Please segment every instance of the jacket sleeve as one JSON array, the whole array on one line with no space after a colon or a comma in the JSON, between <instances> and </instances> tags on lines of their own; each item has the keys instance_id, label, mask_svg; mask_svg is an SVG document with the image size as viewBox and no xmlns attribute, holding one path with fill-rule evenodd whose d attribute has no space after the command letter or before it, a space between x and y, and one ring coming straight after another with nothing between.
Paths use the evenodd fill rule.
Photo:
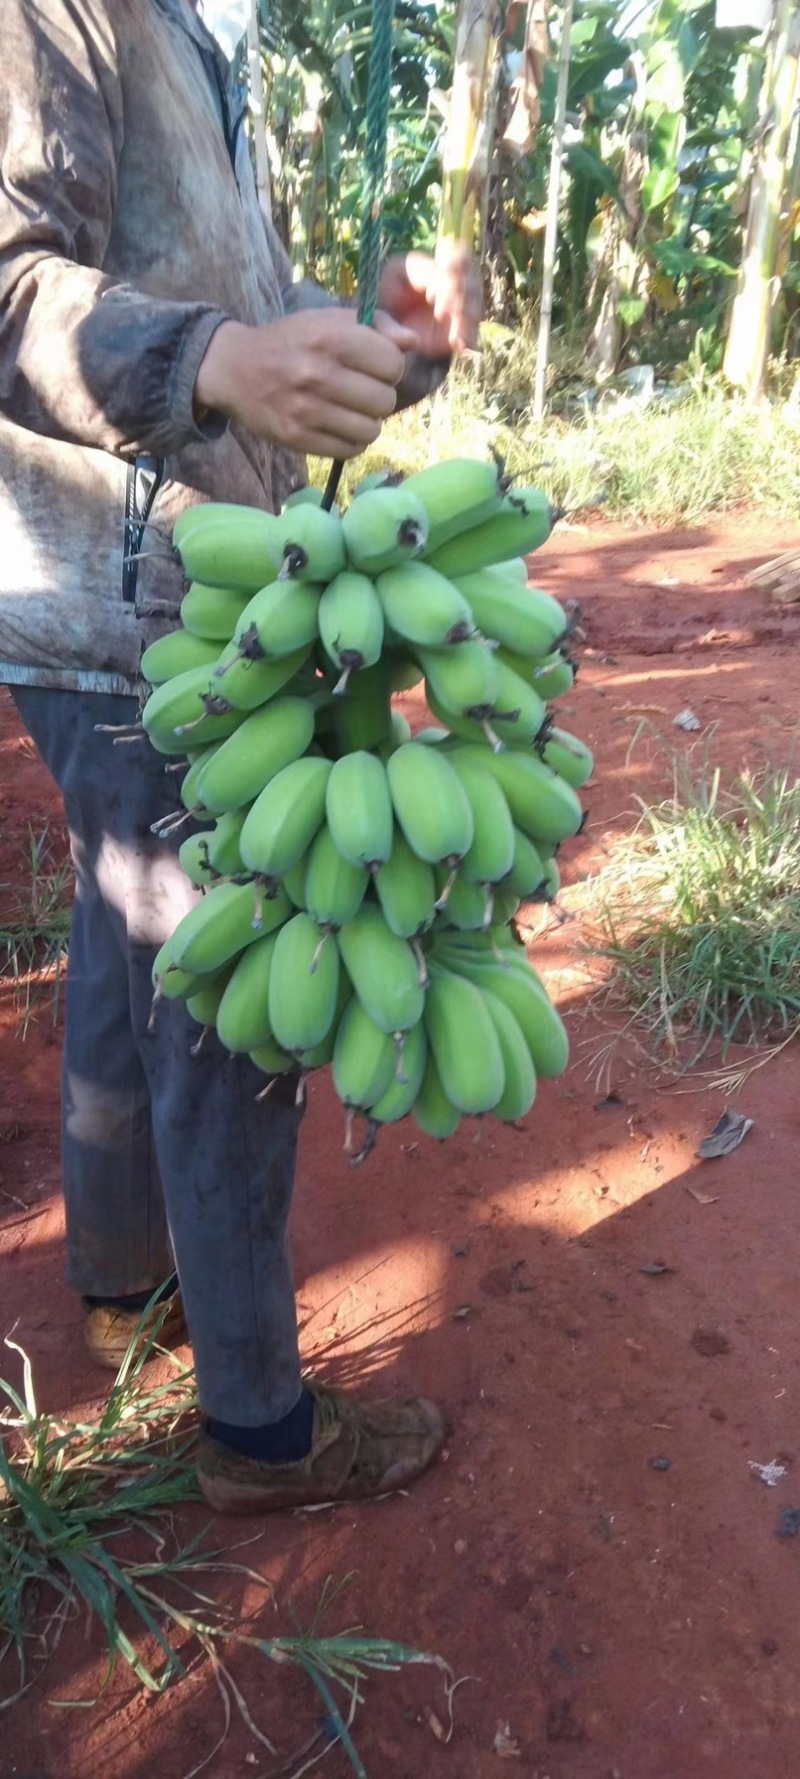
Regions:
<instances>
[{"instance_id":1,"label":"jacket sleeve","mask_svg":"<svg viewBox=\"0 0 800 1779\"><path fill-rule=\"evenodd\" d=\"M207 344L225 314L207 305L154 299L102 273L115 211L117 168L123 140L122 104L113 33L102 0L2 0L4 79L0 93L0 410L10 421L37 433L131 457L139 452L166 456L190 442L218 436L226 423L216 415L198 426L193 413L194 384Z\"/></svg>"}]
</instances>

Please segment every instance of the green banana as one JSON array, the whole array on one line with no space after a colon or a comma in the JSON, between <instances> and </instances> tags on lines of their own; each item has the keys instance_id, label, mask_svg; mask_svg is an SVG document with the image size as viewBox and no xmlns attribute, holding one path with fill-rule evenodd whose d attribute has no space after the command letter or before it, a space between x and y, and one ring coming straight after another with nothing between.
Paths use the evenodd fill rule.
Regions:
<instances>
[{"instance_id":1,"label":"green banana","mask_svg":"<svg viewBox=\"0 0 800 1779\"><path fill-rule=\"evenodd\" d=\"M461 1114L450 1102L443 1088L433 1054L429 1045L424 1076L412 1110L416 1122L424 1133L439 1140L443 1140L454 1134L461 1122Z\"/></svg>"},{"instance_id":2,"label":"green banana","mask_svg":"<svg viewBox=\"0 0 800 1779\"><path fill-rule=\"evenodd\" d=\"M410 723L402 711L393 708L391 714L391 743L392 749L404 744L412 739L412 732Z\"/></svg>"},{"instance_id":3,"label":"green banana","mask_svg":"<svg viewBox=\"0 0 800 1779\"><path fill-rule=\"evenodd\" d=\"M183 600L180 609L180 617L185 630L197 638L224 643L231 639L242 611L248 602L248 594L236 589L210 587L198 582L193 582Z\"/></svg>"},{"instance_id":4,"label":"green banana","mask_svg":"<svg viewBox=\"0 0 800 1779\"><path fill-rule=\"evenodd\" d=\"M209 833L192 834L182 842L178 856L180 865L192 884L200 888L206 888L210 886L217 874L211 864L209 854Z\"/></svg>"},{"instance_id":5,"label":"green banana","mask_svg":"<svg viewBox=\"0 0 800 1779\"><path fill-rule=\"evenodd\" d=\"M297 912L280 930L271 961L268 990L268 1015L274 1037L285 1050L292 1053L306 1051L324 1041L334 1020L339 987L340 961L335 938L325 935L307 913Z\"/></svg>"},{"instance_id":6,"label":"green banana","mask_svg":"<svg viewBox=\"0 0 800 1779\"><path fill-rule=\"evenodd\" d=\"M318 1044L296 1052L296 1060L303 1074L325 1067L331 1062L333 1057L338 1020L335 1016L324 1039Z\"/></svg>"},{"instance_id":7,"label":"green banana","mask_svg":"<svg viewBox=\"0 0 800 1779\"><path fill-rule=\"evenodd\" d=\"M305 485L292 492L283 503L282 514L292 510L296 507L309 504L317 507L321 507L324 496L324 490L311 485Z\"/></svg>"},{"instance_id":8,"label":"green banana","mask_svg":"<svg viewBox=\"0 0 800 1779\"><path fill-rule=\"evenodd\" d=\"M380 759L364 750L359 750L336 760L327 782L325 809L328 826L336 849L349 864L365 867L372 875L390 857L393 837L392 803L386 769Z\"/></svg>"},{"instance_id":9,"label":"green banana","mask_svg":"<svg viewBox=\"0 0 800 1779\"><path fill-rule=\"evenodd\" d=\"M515 825L534 840L561 841L577 834L583 825L583 813L575 791L549 767L532 754L515 750L497 753L470 747L467 751L495 776L505 794Z\"/></svg>"},{"instance_id":10,"label":"green banana","mask_svg":"<svg viewBox=\"0 0 800 1779\"><path fill-rule=\"evenodd\" d=\"M546 702L571 690L576 677L574 665L559 649L546 656L530 657L516 653L509 649L502 647L496 651L497 664L504 664L536 691L540 698Z\"/></svg>"},{"instance_id":11,"label":"green banana","mask_svg":"<svg viewBox=\"0 0 800 1779\"><path fill-rule=\"evenodd\" d=\"M277 661L296 656L299 651L310 646L318 636L318 613L322 588L308 581L295 582L280 579L260 590L246 605L237 624L233 640L240 657L248 661Z\"/></svg>"},{"instance_id":12,"label":"green banana","mask_svg":"<svg viewBox=\"0 0 800 1779\"><path fill-rule=\"evenodd\" d=\"M228 700L219 695L209 667L199 666L180 673L151 692L142 712L143 727L156 751L164 753L184 753L187 745L186 736L191 735L192 748L224 738L233 732L241 719Z\"/></svg>"},{"instance_id":13,"label":"green banana","mask_svg":"<svg viewBox=\"0 0 800 1779\"><path fill-rule=\"evenodd\" d=\"M345 1106L358 1110L367 1110L387 1093L396 1079L397 1065L397 1050L392 1038L372 1020L357 996L353 995L343 1013L337 1029L333 1054L333 1082L337 1095Z\"/></svg>"},{"instance_id":14,"label":"green banana","mask_svg":"<svg viewBox=\"0 0 800 1779\"><path fill-rule=\"evenodd\" d=\"M424 649L441 649L468 641L475 633L475 623L471 609L466 600L451 583L423 562L412 562L385 571L377 577L377 588L385 620L401 643Z\"/></svg>"},{"instance_id":15,"label":"green banana","mask_svg":"<svg viewBox=\"0 0 800 1779\"><path fill-rule=\"evenodd\" d=\"M305 910L305 887L308 859L309 855L303 855L297 865L281 879L282 885L295 909Z\"/></svg>"},{"instance_id":16,"label":"green banana","mask_svg":"<svg viewBox=\"0 0 800 1779\"><path fill-rule=\"evenodd\" d=\"M371 1118L377 1125L398 1122L410 1113L421 1090L427 1062L428 1046L424 1026L421 1022L407 1033L403 1047L401 1073L394 1078L383 1094L371 1107Z\"/></svg>"},{"instance_id":17,"label":"green banana","mask_svg":"<svg viewBox=\"0 0 800 1779\"><path fill-rule=\"evenodd\" d=\"M502 965L490 954L471 951L448 942L437 954L446 967L465 977L480 988L487 988L505 1003L515 1015L522 1030L538 1077L545 1078L559 1076L567 1066L569 1058L569 1042L563 1022L536 973L529 963L522 949L506 953Z\"/></svg>"},{"instance_id":18,"label":"green banana","mask_svg":"<svg viewBox=\"0 0 800 1779\"><path fill-rule=\"evenodd\" d=\"M436 873L436 885L439 898L438 905L443 923L463 931L485 930L489 925L493 914L494 897L486 885L468 881L460 872L454 875L445 869L439 868Z\"/></svg>"},{"instance_id":19,"label":"green banana","mask_svg":"<svg viewBox=\"0 0 800 1779\"><path fill-rule=\"evenodd\" d=\"M406 939L413 938L431 926L435 918L436 886L433 871L429 864L414 853L401 828L396 827L390 856L377 872L375 879L375 888L386 924L396 936Z\"/></svg>"},{"instance_id":20,"label":"green banana","mask_svg":"<svg viewBox=\"0 0 800 1779\"><path fill-rule=\"evenodd\" d=\"M158 996L168 999L185 999L199 988L200 982L198 972L180 968L175 961L170 939L161 946L155 957L151 973L152 984Z\"/></svg>"},{"instance_id":21,"label":"green banana","mask_svg":"<svg viewBox=\"0 0 800 1779\"><path fill-rule=\"evenodd\" d=\"M192 1018L200 1025L207 1028L215 1025L220 1004L231 975L231 970L227 968L214 975L199 979L199 985L196 992L188 997L186 1001L187 1010Z\"/></svg>"},{"instance_id":22,"label":"green banana","mask_svg":"<svg viewBox=\"0 0 800 1779\"><path fill-rule=\"evenodd\" d=\"M332 580L322 593L318 610L319 634L327 656L341 676L337 690L344 691L350 674L375 664L380 658L384 640L384 622L382 606L374 582L365 575L344 571Z\"/></svg>"},{"instance_id":23,"label":"green banana","mask_svg":"<svg viewBox=\"0 0 800 1779\"><path fill-rule=\"evenodd\" d=\"M492 715L492 725L497 735L503 742L526 743L535 741L541 734L547 719L547 709L543 700L528 682L523 679L501 660L496 665L498 678L497 683L496 705Z\"/></svg>"},{"instance_id":24,"label":"green banana","mask_svg":"<svg viewBox=\"0 0 800 1779\"><path fill-rule=\"evenodd\" d=\"M270 880L279 879L295 867L308 849L324 817L326 786L332 769L330 760L305 755L285 767L264 788L249 811L240 839L240 849L245 867Z\"/></svg>"},{"instance_id":25,"label":"green banana","mask_svg":"<svg viewBox=\"0 0 800 1779\"><path fill-rule=\"evenodd\" d=\"M276 698L244 719L230 738L190 770L188 778L193 776L192 791L197 800L191 807L201 807L217 815L250 803L278 773L305 753L314 737L314 708L312 700L284 696Z\"/></svg>"},{"instance_id":26,"label":"green banana","mask_svg":"<svg viewBox=\"0 0 800 1779\"><path fill-rule=\"evenodd\" d=\"M391 692L397 694L412 690L421 683L423 676L422 669L416 661L403 653L392 650L390 662L390 680Z\"/></svg>"},{"instance_id":27,"label":"green banana","mask_svg":"<svg viewBox=\"0 0 800 1779\"><path fill-rule=\"evenodd\" d=\"M429 529L427 547L429 553L455 537L479 524L501 509L504 489L502 477L496 465L469 458L454 458L428 467L409 476L404 483L405 490L413 492L422 502L427 516Z\"/></svg>"},{"instance_id":28,"label":"green banana","mask_svg":"<svg viewBox=\"0 0 800 1779\"><path fill-rule=\"evenodd\" d=\"M164 684L179 674L195 668L212 668L219 656L219 645L197 637L182 629L176 629L153 642L144 650L139 667L143 678L154 686Z\"/></svg>"},{"instance_id":29,"label":"green banana","mask_svg":"<svg viewBox=\"0 0 800 1779\"><path fill-rule=\"evenodd\" d=\"M199 503L186 507L178 516L174 524L172 532L172 546L176 551L184 538L190 530L198 529L203 522L203 515L210 507L212 514L216 511L217 503Z\"/></svg>"},{"instance_id":30,"label":"green banana","mask_svg":"<svg viewBox=\"0 0 800 1779\"><path fill-rule=\"evenodd\" d=\"M355 916L363 901L368 883L368 874L364 866L354 864L341 855L329 826L324 822L312 843L305 867L303 906L320 928L337 930ZM325 801L330 793L330 778Z\"/></svg>"},{"instance_id":31,"label":"green banana","mask_svg":"<svg viewBox=\"0 0 800 1779\"><path fill-rule=\"evenodd\" d=\"M259 1046L250 1053L250 1059L257 1068L268 1076L272 1076L290 1073L297 1068L296 1059L283 1050L276 1042L272 1041L264 1045Z\"/></svg>"},{"instance_id":32,"label":"green banana","mask_svg":"<svg viewBox=\"0 0 800 1779\"><path fill-rule=\"evenodd\" d=\"M207 975L220 969L241 951L265 933L280 925L290 913L290 905L283 892L260 905L252 885L222 884L213 886L180 921L168 943L170 955L175 966L196 975Z\"/></svg>"},{"instance_id":33,"label":"green banana","mask_svg":"<svg viewBox=\"0 0 800 1779\"><path fill-rule=\"evenodd\" d=\"M426 682L426 702L439 723L448 725L443 735L438 728L434 732L436 738L441 738L447 744L445 750L449 754L454 751L453 743L459 741L483 746L488 745L500 752L505 744L497 735L488 716L477 721L460 714L439 702L430 684ZM430 745L426 735L414 737Z\"/></svg>"},{"instance_id":34,"label":"green banana","mask_svg":"<svg viewBox=\"0 0 800 1779\"><path fill-rule=\"evenodd\" d=\"M505 796L496 779L481 766L455 749L449 759L469 800L473 818L473 840L460 865L460 873L468 882L484 885L496 885L509 876L514 864L514 825Z\"/></svg>"},{"instance_id":35,"label":"green banana","mask_svg":"<svg viewBox=\"0 0 800 1779\"><path fill-rule=\"evenodd\" d=\"M286 511L273 523L272 548L280 565L280 576L285 579L327 584L346 567L345 547L341 516L338 511L329 511L319 506L305 502Z\"/></svg>"},{"instance_id":36,"label":"green banana","mask_svg":"<svg viewBox=\"0 0 800 1779\"><path fill-rule=\"evenodd\" d=\"M577 675L575 662L559 650L535 664L529 664L528 677L540 696L548 701L567 694L573 689Z\"/></svg>"},{"instance_id":37,"label":"green banana","mask_svg":"<svg viewBox=\"0 0 800 1779\"><path fill-rule=\"evenodd\" d=\"M245 504L200 500L186 508L179 514L172 531L172 540L175 547L182 543L189 531L199 531L207 527L213 530L223 520L230 525L235 525L240 522L247 524L254 513L259 514L261 510Z\"/></svg>"},{"instance_id":38,"label":"green banana","mask_svg":"<svg viewBox=\"0 0 800 1779\"><path fill-rule=\"evenodd\" d=\"M463 642L457 648L435 651L419 650L419 658L425 674L426 685L441 708L458 716L470 718L479 723L490 717L497 701L498 673L494 654L482 640Z\"/></svg>"},{"instance_id":39,"label":"green banana","mask_svg":"<svg viewBox=\"0 0 800 1779\"><path fill-rule=\"evenodd\" d=\"M521 899L504 886L496 889L493 895L492 920L490 924L497 923L507 923L512 922L517 913L521 904Z\"/></svg>"},{"instance_id":40,"label":"green banana","mask_svg":"<svg viewBox=\"0 0 800 1779\"><path fill-rule=\"evenodd\" d=\"M495 1026L502 1054L505 1078L503 1094L493 1109L493 1116L502 1121L515 1122L525 1116L533 1105L536 1095L537 1079L530 1052L518 1020L503 1000L487 988L483 992L484 1000Z\"/></svg>"},{"instance_id":41,"label":"green banana","mask_svg":"<svg viewBox=\"0 0 800 1779\"><path fill-rule=\"evenodd\" d=\"M543 888L543 900L551 902L557 898L561 885L561 880L559 868L555 858L550 858L545 863L545 880Z\"/></svg>"},{"instance_id":42,"label":"green banana","mask_svg":"<svg viewBox=\"0 0 800 1779\"><path fill-rule=\"evenodd\" d=\"M560 728L552 727L546 739L538 749L540 756L548 766L557 771L562 779L574 789L579 790L588 782L594 770L594 758L592 752L580 739Z\"/></svg>"},{"instance_id":43,"label":"green banana","mask_svg":"<svg viewBox=\"0 0 800 1779\"><path fill-rule=\"evenodd\" d=\"M391 932L379 908L364 904L357 915L340 930L338 940L341 956L356 993L370 1017L385 1032L391 1034L408 1030L421 1019L425 999L418 963L411 946Z\"/></svg>"},{"instance_id":44,"label":"green banana","mask_svg":"<svg viewBox=\"0 0 800 1779\"><path fill-rule=\"evenodd\" d=\"M451 739L449 728L431 725L417 731L413 739L421 745L438 745Z\"/></svg>"},{"instance_id":45,"label":"green banana","mask_svg":"<svg viewBox=\"0 0 800 1779\"><path fill-rule=\"evenodd\" d=\"M307 1073L326 1066L332 1062L337 1032L344 1012L352 996L352 988L345 970L340 967L339 974L339 982L333 1018L327 1034L321 1042L306 1049L296 1052L296 1059L303 1073Z\"/></svg>"},{"instance_id":46,"label":"green banana","mask_svg":"<svg viewBox=\"0 0 800 1779\"><path fill-rule=\"evenodd\" d=\"M277 660L243 658L237 642L233 639L221 653L218 666L214 671L213 686L234 710L250 712L289 686L310 655L310 644Z\"/></svg>"},{"instance_id":47,"label":"green banana","mask_svg":"<svg viewBox=\"0 0 800 1779\"><path fill-rule=\"evenodd\" d=\"M405 486L376 488L359 496L343 515L342 527L349 564L356 570L372 577L421 553L427 543L428 527L425 508L416 496L406 494Z\"/></svg>"},{"instance_id":48,"label":"green banana","mask_svg":"<svg viewBox=\"0 0 800 1779\"><path fill-rule=\"evenodd\" d=\"M192 757L181 785L181 801L187 810L195 811L202 808L198 793L198 782L203 769L213 755L223 743L217 742L201 749Z\"/></svg>"},{"instance_id":49,"label":"green banana","mask_svg":"<svg viewBox=\"0 0 800 1779\"><path fill-rule=\"evenodd\" d=\"M522 586L509 578L501 567L489 567L478 573L459 578L458 587L473 611L475 623L485 637L524 657L540 657L550 654L568 630L567 615L559 602L543 591Z\"/></svg>"},{"instance_id":50,"label":"green banana","mask_svg":"<svg viewBox=\"0 0 800 1779\"><path fill-rule=\"evenodd\" d=\"M345 696L336 699L333 714L333 730L337 753L343 754L363 749L378 748L389 740L391 734L390 665L385 653L374 666L361 670L350 683Z\"/></svg>"},{"instance_id":51,"label":"green banana","mask_svg":"<svg viewBox=\"0 0 800 1779\"><path fill-rule=\"evenodd\" d=\"M237 962L221 997L216 1019L217 1034L224 1047L235 1053L251 1052L274 1040L268 1012L268 991L272 960L281 928L259 939L245 950Z\"/></svg>"},{"instance_id":52,"label":"green banana","mask_svg":"<svg viewBox=\"0 0 800 1779\"><path fill-rule=\"evenodd\" d=\"M510 583L527 587L529 578L527 562L524 556L517 556L500 563L491 565L494 570L502 573Z\"/></svg>"},{"instance_id":53,"label":"green banana","mask_svg":"<svg viewBox=\"0 0 800 1779\"><path fill-rule=\"evenodd\" d=\"M447 1099L463 1114L477 1115L490 1111L500 1100L504 1090L504 1072L502 1052L496 1029L479 988L464 975L455 974L436 965L432 970L425 1006L425 1024L428 1039Z\"/></svg>"},{"instance_id":54,"label":"green banana","mask_svg":"<svg viewBox=\"0 0 800 1779\"><path fill-rule=\"evenodd\" d=\"M545 864L533 842L518 828L514 828L514 855L513 864L505 886L512 893L524 901L536 897L545 884L547 874Z\"/></svg>"},{"instance_id":55,"label":"green banana","mask_svg":"<svg viewBox=\"0 0 800 1779\"><path fill-rule=\"evenodd\" d=\"M450 579L457 580L514 557L528 555L543 545L549 537L557 514L542 491L532 488L512 490L505 495L500 512L433 551L429 558L433 566Z\"/></svg>"},{"instance_id":56,"label":"green banana","mask_svg":"<svg viewBox=\"0 0 800 1779\"><path fill-rule=\"evenodd\" d=\"M212 870L222 877L234 877L241 874L244 868L240 850L241 833L250 807L228 812L219 816L208 834L208 857Z\"/></svg>"},{"instance_id":57,"label":"green banana","mask_svg":"<svg viewBox=\"0 0 800 1779\"><path fill-rule=\"evenodd\" d=\"M371 472L362 477L353 492L353 499L358 498L377 489L394 488L399 487L403 482L405 478L402 472L389 469Z\"/></svg>"},{"instance_id":58,"label":"green banana","mask_svg":"<svg viewBox=\"0 0 800 1779\"><path fill-rule=\"evenodd\" d=\"M173 531L173 541L188 581L251 593L276 578L281 555L279 522L274 516L254 508L216 507L210 503L202 509L202 516L176 536L177 526Z\"/></svg>"},{"instance_id":59,"label":"green banana","mask_svg":"<svg viewBox=\"0 0 800 1779\"><path fill-rule=\"evenodd\" d=\"M474 825L471 807L458 775L442 750L412 742L399 747L389 759L386 770L395 815L411 849L419 858L431 864L446 863L453 867L466 855L473 840Z\"/></svg>"}]
</instances>

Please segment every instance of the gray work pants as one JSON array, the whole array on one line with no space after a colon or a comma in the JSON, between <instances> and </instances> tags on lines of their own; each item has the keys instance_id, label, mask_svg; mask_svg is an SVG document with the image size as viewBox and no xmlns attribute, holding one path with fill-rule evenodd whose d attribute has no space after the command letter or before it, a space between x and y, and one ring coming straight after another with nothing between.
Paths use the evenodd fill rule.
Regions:
<instances>
[{"instance_id":1,"label":"gray work pants","mask_svg":"<svg viewBox=\"0 0 800 1779\"><path fill-rule=\"evenodd\" d=\"M131 1294L160 1285L177 1267L193 1347L201 1405L213 1417L250 1427L288 1414L301 1394L296 1315L287 1231L300 1115L294 1107L294 1082L280 1079L264 1103L255 1101L266 1080L245 1057L231 1057L209 1033L198 1056L189 1053L200 1032L181 1002L161 1001L149 1030L154 954L196 896L175 859L179 841L158 841L149 825L179 805L176 777L146 741L117 746L94 725L131 723L137 717L134 699L26 688L13 691L20 715L64 797L77 885L69 950L63 1083L63 1167L69 1282L81 1294L104 1297Z\"/></svg>"}]
</instances>

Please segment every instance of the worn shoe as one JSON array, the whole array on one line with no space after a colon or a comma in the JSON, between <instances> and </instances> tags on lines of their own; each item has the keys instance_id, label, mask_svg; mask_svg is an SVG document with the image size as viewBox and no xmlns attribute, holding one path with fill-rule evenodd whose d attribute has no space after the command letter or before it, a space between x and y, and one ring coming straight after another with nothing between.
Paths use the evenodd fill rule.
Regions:
<instances>
[{"instance_id":1,"label":"worn shoe","mask_svg":"<svg viewBox=\"0 0 800 1779\"><path fill-rule=\"evenodd\" d=\"M141 1321L140 1311L84 1303L84 1325L86 1345L92 1358L98 1365L115 1372L119 1370ZM152 1329L160 1322L156 1339L159 1346L170 1347L179 1345L188 1338L188 1334L181 1295L178 1290L163 1304L157 1304L142 1326L137 1351L141 1350Z\"/></svg>"},{"instance_id":2,"label":"worn shoe","mask_svg":"<svg viewBox=\"0 0 800 1779\"><path fill-rule=\"evenodd\" d=\"M271 1464L242 1456L201 1429L197 1461L198 1478L203 1496L210 1507L221 1514L268 1512L279 1509L370 1498L401 1489L425 1471L439 1453L445 1438L445 1424L440 1410L423 1398L367 1401L312 1383L308 1385L315 1401L312 1446L308 1456L295 1463Z\"/></svg>"}]
</instances>

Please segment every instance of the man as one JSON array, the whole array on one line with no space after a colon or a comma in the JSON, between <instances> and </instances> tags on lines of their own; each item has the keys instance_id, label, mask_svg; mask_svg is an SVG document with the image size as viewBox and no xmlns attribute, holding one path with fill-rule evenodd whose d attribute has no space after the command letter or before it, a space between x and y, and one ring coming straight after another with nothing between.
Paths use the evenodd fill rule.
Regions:
<instances>
[{"instance_id":1,"label":"man","mask_svg":"<svg viewBox=\"0 0 800 1779\"><path fill-rule=\"evenodd\" d=\"M293 286L287 257L259 207L227 64L188 0L3 0L5 85L0 100L0 679L10 682L23 719L63 791L77 881L67 992L63 1140L69 1282L83 1297L89 1348L100 1362L116 1367L147 1301L166 1278L163 1338L180 1339L187 1316L203 1413L197 1463L205 1498L220 1510L241 1511L372 1494L407 1483L433 1459L444 1437L440 1413L426 1401L364 1403L301 1381L287 1233L299 1115L285 1081L257 1105L262 1080L246 1058L227 1057L215 1042L191 1058L192 1029L182 1005L168 1004L150 1024L152 955L194 897L169 847L152 839L151 824L175 803L174 781L146 742L117 747L98 727L131 723L142 646L175 618L183 588L179 567L160 542L183 507L205 497L277 508L301 475L303 453L350 458L374 441L394 406L435 383L450 352L474 342L478 312L477 276L467 255L455 253L444 269L418 254L386 265L374 332L311 286Z\"/></svg>"}]
</instances>

